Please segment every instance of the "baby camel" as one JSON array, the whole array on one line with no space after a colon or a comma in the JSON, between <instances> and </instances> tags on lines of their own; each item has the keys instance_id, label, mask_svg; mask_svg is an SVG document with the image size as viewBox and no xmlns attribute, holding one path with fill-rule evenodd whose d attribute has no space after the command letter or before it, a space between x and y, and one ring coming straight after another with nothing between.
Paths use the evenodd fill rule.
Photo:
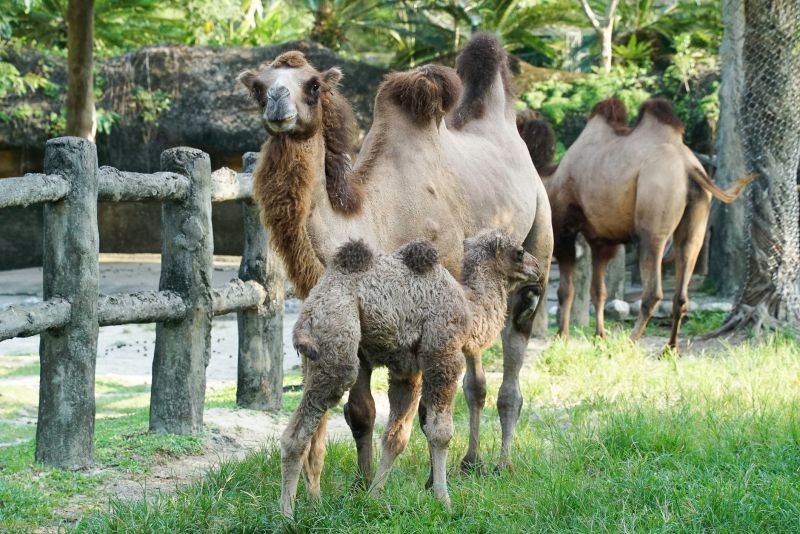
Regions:
<instances>
[{"instance_id":1,"label":"baby camel","mask_svg":"<svg viewBox=\"0 0 800 534\"><path fill-rule=\"evenodd\" d=\"M304 461L308 492L311 497L317 499L324 455L325 418L328 409L335 406L356 381L361 357L372 366L388 366L390 414L383 438L382 458L369 492L381 491L394 461L407 444L416 408L421 402L422 427L428 441L432 465L434 495L449 509L450 501L446 484L446 459L453 430L452 409L458 381L464 367L464 352L477 353L492 343L500 333L505 320L508 293L514 283L537 280L542 274L534 258L506 233L492 229L464 241L463 286L439 263L436 249L427 241L413 241L390 255L375 256L363 241L350 241L341 246L317 285L312 289L294 329L294 346L303 356L306 369L303 397L281 439L282 455L281 511L291 518L301 467ZM308 455L313 435L316 452Z\"/></svg>"}]
</instances>

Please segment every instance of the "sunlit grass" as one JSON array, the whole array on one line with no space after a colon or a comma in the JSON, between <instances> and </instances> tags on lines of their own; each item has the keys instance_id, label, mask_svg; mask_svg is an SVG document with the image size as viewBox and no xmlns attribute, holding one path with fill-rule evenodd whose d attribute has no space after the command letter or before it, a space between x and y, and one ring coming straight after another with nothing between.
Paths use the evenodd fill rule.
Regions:
<instances>
[{"instance_id":1,"label":"sunlit grass","mask_svg":"<svg viewBox=\"0 0 800 534\"><path fill-rule=\"evenodd\" d=\"M225 464L196 484L151 503L114 503L111 512L86 518L77 526L79 531L241 531L306 530L398 532L613 531L797 531L800 527L800 353L797 342L777 335L762 343L747 343L710 354L679 357L653 353L628 341L626 331L614 331L608 340L585 338L553 342L524 373L522 388L525 401L514 446L514 472L459 475L455 467L466 446L466 411L462 395L457 401L456 434L452 443L450 486L455 511L448 515L422 486L428 471L426 443L416 427L407 451L399 457L384 494L377 499L347 491L356 471L354 446L348 441L330 444L322 484L323 502L314 509L305 498L301 482L295 524L286 523L277 512L280 475L279 453L273 448L250 455L245 461ZM482 457L489 468L496 462L499 448L499 424L494 406L500 377L491 372L482 435Z\"/></svg>"}]
</instances>

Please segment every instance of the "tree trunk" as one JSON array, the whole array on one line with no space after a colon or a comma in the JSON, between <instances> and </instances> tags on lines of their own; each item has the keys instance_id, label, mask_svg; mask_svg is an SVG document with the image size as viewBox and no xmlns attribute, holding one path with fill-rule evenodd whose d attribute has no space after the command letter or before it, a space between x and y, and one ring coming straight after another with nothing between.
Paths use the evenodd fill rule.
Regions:
<instances>
[{"instance_id":1,"label":"tree trunk","mask_svg":"<svg viewBox=\"0 0 800 534\"><path fill-rule=\"evenodd\" d=\"M96 129L93 89L93 75L92 71L93 55L93 22L94 0L69 0L67 14L68 60L68 79L66 135L86 138L90 140L94 140Z\"/></svg>"},{"instance_id":2,"label":"tree trunk","mask_svg":"<svg viewBox=\"0 0 800 534\"><path fill-rule=\"evenodd\" d=\"M609 22L608 26L604 27L602 30L598 31L598 36L601 42L601 67L602 71L607 73L611 71L612 59L612 34L613 28L611 23Z\"/></svg>"},{"instance_id":3,"label":"tree trunk","mask_svg":"<svg viewBox=\"0 0 800 534\"><path fill-rule=\"evenodd\" d=\"M757 332L765 327L769 329L788 327L797 329L800 322L800 207L797 188L797 168L800 157L800 115L797 111L800 101L800 8L796 0L744 0L743 87L741 98L741 129L747 171L756 173L757 178L748 188L747 216L749 225L747 276L735 309L720 331L750 326Z\"/></svg>"},{"instance_id":4,"label":"tree trunk","mask_svg":"<svg viewBox=\"0 0 800 534\"><path fill-rule=\"evenodd\" d=\"M725 29L720 51L721 71L720 102L720 115L716 150L718 164L714 180L724 189L747 173L745 161L741 125L741 113L746 111L741 106L741 98L744 79L743 50L745 28L744 5L743 0L722 0L722 13ZM743 200L729 204L717 203L712 211L711 226L709 277L715 281L721 295L731 297L736 295L744 283L747 267L746 255L742 253L746 248L746 204Z\"/></svg>"}]
</instances>

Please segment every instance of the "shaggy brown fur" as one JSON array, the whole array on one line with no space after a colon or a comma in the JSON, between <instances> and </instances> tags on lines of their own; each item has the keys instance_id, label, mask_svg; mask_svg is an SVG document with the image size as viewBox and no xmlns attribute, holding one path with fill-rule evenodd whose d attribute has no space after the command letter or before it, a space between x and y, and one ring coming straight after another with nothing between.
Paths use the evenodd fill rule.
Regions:
<instances>
[{"instance_id":1,"label":"shaggy brown fur","mask_svg":"<svg viewBox=\"0 0 800 534\"><path fill-rule=\"evenodd\" d=\"M270 65L273 68L301 68L309 65L303 53L299 51L289 51L277 56Z\"/></svg>"},{"instance_id":2,"label":"shaggy brown fur","mask_svg":"<svg viewBox=\"0 0 800 534\"><path fill-rule=\"evenodd\" d=\"M410 243L398 250L399 255L401 256L405 265L412 271L420 275L425 274L435 267L439 261L438 252L432 244L426 240L417 240Z\"/></svg>"},{"instance_id":3,"label":"shaggy brown fur","mask_svg":"<svg viewBox=\"0 0 800 534\"><path fill-rule=\"evenodd\" d=\"M534 165L541 176L547 176L554 173L556 166L552 164L555 153L556 143L555 133L549 123L545 120L536 119L532 120L521 119L518 115L518 129L522 138L526 145Z\"/></svg>"},{"instance_id":4,"label":"shaggy brown fur","mask_svg":"<svg viewBox=\"0 0 800 534\"><path fill-rule=\"evenodd\" d=\"M405 110L413 121L419 125L424 125L433 120L438 125L443 117L456 103L461 87L460 79L452 69L438 65L428 65L404 72L396 72L387 74L378 94L378 99L385 98L391 99L401 108Z\"/></svg>"},{"instance_id":5,"label":"shaggy brown fur","mask_svg":"<svg viewBox=\"0 0 800 534\"><path fill-rule=\"evenodd\" d=\"M350 152L353 146L355 119L351 107L344 97L334 88L321 94L322 116L322 125L325 144L325 152L326 190L332 205L337 211L348 214L355 214L361 209L363 198L361 175L357 178L350 176L351 166Z\"/></svg>"},{"instance_id":6,"label":"shaggy brown fur","mask_svg":"<svg viewBox=\"0 0 800 534\"><path fill-rule=\"evenodd\" d=\"M306 296L322 275L325 267L314 253L305 223L311 210L311 192L314 176L306 154L310 149L311 140L298 143L285 137L270 137L263 148L254 173L253 189L254 197L261 208L261 217L264 225L270 229L270 242L284 261L289 278L293 281L296 293L302 298Z\"/></svg>"},{"instance_id":7,"label":"shaggy brown fur","mask_svg":"<svg viewBox=\"0 0 800 534\"><path fill-rule=\"evenodd\" d=\"M692 152L682 141L683 127L669 103L661 99L644 101L635 124L620 135L625 113L624 105L616 99L607 99L596 105L582 133L570 147L545 184L551 205L556 242L555 253L561 276L558 294L561 315L559 334L568 336L570 311L574 297L575 241L577 233L582 233L591 246L593 267L591 297L596 313L596 334L604 337L605 269L622 243L638 241L643 292L640 314L631 336L638 341L663 295L661 283L661 263L666 242L673 237L677 287L673 303L673 323L669 344L676 348L680 324L688 309L688 284L704 238L712 196L724 202L733 202L752 177L743 177L727 191L721 190L710 178Z\"/></svg>"},{"instance_id":8,"label":"shaggy brown fur","mask_svg":"<svg viewBox=\"0 0 800 534\"><path fill-rule=\"evenodd\" d=\"M294 346L311 360L306 366L306 380L301 402L281 438L282 458L281 511L291 518L300 471L313 436L316 444L324 441L324 426L320 426L327 412L355 382L360 354L371 366L388 366L390 375L390 415L384 435L381 461L370 491L374 493L382 489L394 461L408 443L414 413L420 400L424 405L426 414L423 429L427 437L432 461L434 494L449 509L450 503L446 482L446 462L448 446L453 430L452 409L459 378L464 366L462 350L479 351L492 343L503 327L509 289L513 284L541 276L535 259L508 235L500 231L487 231L464 242L463 287L440 264L429 265L436 249L429 243L413 242L393 254L378 256L369 270L343 275L338 269L328 269L307 299L294 329ZM365 263L359 259L370 253L363 242L350 242L338 250L335 263L348 262L356 255L359 268ZM311 497L318 497L322 460L316 450L314 466L306 466Z\"/></svg>"},{"instance_id":9,"label":"shaggy brown fur","mask_svg":"<svg viewBox=\"0 0 800 534\"><path fill-rule=\"evenodd\" d=\"M514 102L515 93L508 61L508 56L497 38L489 34L478 34L471 39L469 43L459 55L456 62L456 69L465 87L465 93L463 99L454 113L450 124L456 129L460 129L471 120L481 118L485 112L487 95L497 76L487 76L487 73L495 73L499 71L508 102Z\"/></svg>"},{"instance_id":10,"label":"shaggy brown fur","mask_svg":"<svg viewBox=\"0 0 800 534\"><path fill-rule=\"evenodd\" d=\"M685 129L682 122L675 112L671 103L663 98L654 98L647 100L641 104L636 118L631 126L633 130L640 124L646 114L650 114L661 123L671 127L682 136Z\"/></svg>"},{"instance_id":11,"label":"shaggy brown fur","mask_svg":"<svg viewBox=\"0 0 800 534\"><path fill-rule=\"evenodd\" d=\"M596 116L602 117L614 130L619 135L625 135L629 134L631 129L628 126L628 115L626 106L622 101L613 97L598 102L593 108L588 119L590 120Z\"/></svg>"}]
</instances>

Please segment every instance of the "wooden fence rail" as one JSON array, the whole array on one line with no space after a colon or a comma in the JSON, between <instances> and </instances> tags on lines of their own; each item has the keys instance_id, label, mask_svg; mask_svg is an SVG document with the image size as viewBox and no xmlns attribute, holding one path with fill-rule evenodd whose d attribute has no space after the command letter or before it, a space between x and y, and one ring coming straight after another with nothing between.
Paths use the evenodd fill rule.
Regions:
<instances>
[{"instance_id":1,"label":"wooden fence rail","mask_svg":"<svg viewBox=\"0 0 800 534\"><path fill-rule=\"evenodd\" d=\"M244 154L244 174L225 169L211 173L209 155L192 148L173 148L162 153L162 172L150 174L126 172L108 167L98 167L95 145L85 139L64 137L47 141L45 153L45 173L0 180L0 208L44 203L43 302L9 307L0 311L0 340L41 334L40 355L41 366L36 447L36 461L64 468L82 468L93 464L95 407L94 388L99 326L157 322L150 409L150 430L188 435L202 431L206 368L210 360L211 317L232 312L238 313L239 341L237 404L248 408L280 409L282 390L282 330L285 275L279 262L267 247L268 238L252 200L252 174L257 154ZM162 237L161 272L159 290L99 296L97 202L158 201L162 203L161 233ZM235 201L242 202L245 244L238 278L223 287L212 288L213 261L212 202Z\"/></svg>"}]
</instances>

